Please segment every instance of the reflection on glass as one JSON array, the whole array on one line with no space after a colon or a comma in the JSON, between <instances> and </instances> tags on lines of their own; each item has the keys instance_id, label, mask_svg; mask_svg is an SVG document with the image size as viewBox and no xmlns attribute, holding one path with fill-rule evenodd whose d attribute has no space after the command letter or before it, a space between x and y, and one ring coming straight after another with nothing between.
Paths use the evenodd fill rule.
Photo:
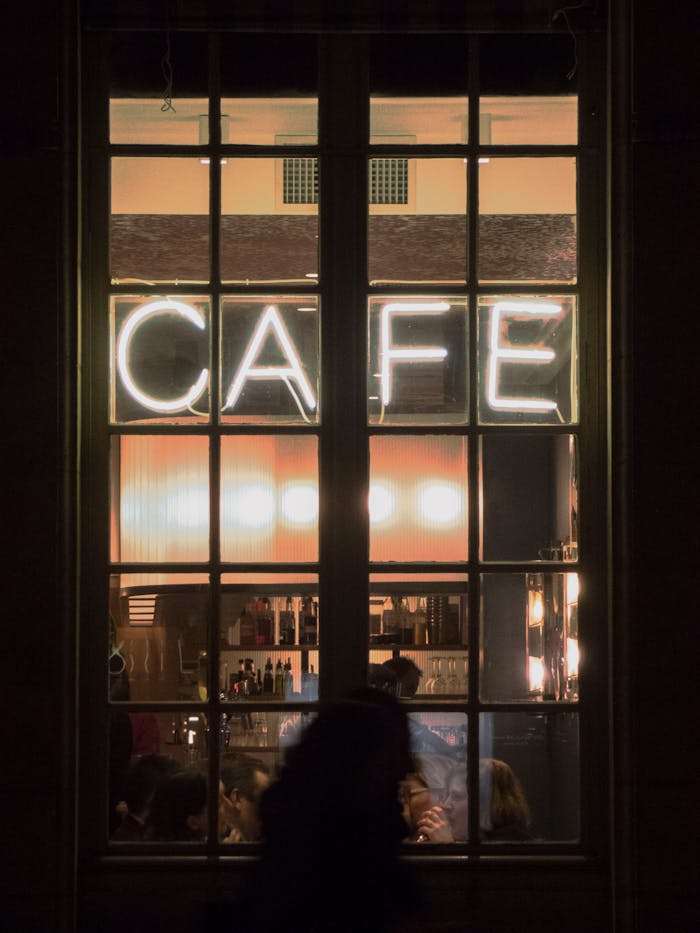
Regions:
<instances>
[{"instance_id":1,"label":"reflection on glass","mask_svg":"<svg viewBox=\"0 0 700 933\"><path fill-rule=\"evenodd\" d=\"M240 283L309 283L318 279L318 178L315 159L271 158L229 159L222 170L221 273L222 281Z\"/></svg>"},{"instance_id":2,"label":"reflection on glass","mask_svg":"<svg viewBox=\"0 0 700 933\"><path fill-rule=\"evenodd\" d=\"M521 701L525 700L576 701L579 697L579 641L578 618L579 578L577 573L509 573L505 574L485 574L482 578L482 613L481 626L483 645L480 681L481 698L485 701Z\"/></svg>"},{"instance_id":3,"label":"reflection on glass","mask_svg":"<svg viewBox=\"0 0 700 933\"><path fill-rule=\"evenodd\" d=\"M370 144L429 144L464 143L468 141L468 97L371 97L370 102Z\"/></svg>"},{"instance_id":4,"label":"reflection on glass","mask_svg":"<svg viewBox=\"0 0 700 933\"><path fill-rule=\"evenodd\" d=\"M294 145L315 144L317 140L318 102L315 97L274 97L264 98L224 97L221 102L222 120L222 142L250 145Z\"/></svg>"},{"instance_id":5,"label":"reflection on glass","mask_svg":"<svg viewBox=\"0 0 700 933\"><path fill-rule=\"evenodd\" d=\"M163 96L145 98L111 98L110 103L110 139L112 143L143 144L200 145L209 143L208 122L208 100L204 97L195 99L189 98L177 98L172 101L172 109L163 109Z\"/></svg>"},{"instance_id":6,"label":"reflection on glass","mask_svg":"<svg viewBox=\"0 0 700 933\"><path fill-rule=\"evenodd\" d=\"M572 145L577 143L577 121L578 99L576 95L553 96L481 97L479 117L480 125L480 144L485 145Z\"/></svg>"},{"instance_id":7,"label":"reflection on glass","mask_svg":"<svg viewBox=\"0 0 700 933\"><path fill-rule=\"evenodd\" d=\"M110 275L114 283L134 281L149 284L164 282L207 282L209 277L209 175L207 167L197 158L120 158L112 158L110 238Z\"/></svg>"},{"instance_id":8,"label":"reflection on glass","mask_svg":"<svg viewBox=\"0 0 700 933\"><path fill-rule=\"evenodd\" d=\"M113 561L134 562L173 562L204 561L208 559L209 535L208 441L206 437L153 435L113 437L111 449L111 557Z\"/></svg>"},{"instance_id":9,"label":"reflection on glass","mask_svg":"<svg viewBox=\"0 0 700 933\"><path fill-rule=\"evenodd\" d=\"M565 841L576 842L580 834L579 754L578 717L575 713L547 714L519 712L515 713L484 713L480 715L479 751L480 761L480 840L489 843Z\"/></svg>"},{"instance_id":10,"label":"reflection on glass","mask_svg":"<svg viewBox=\"0 0 700 933\"><path fill-rule=\"evenodd\" d=\"M369 498L370 534L370 561L459 561L467 559L467 492L466 439L461 437L413 436L372 436L370 440L370 481Z\"/></svg>"},{"instance_id":11,"label":"reflection on glass","mask_svg":"<svg viewBox=\"0 0 700 933\"><path fill-rule=\"evenodd\" d=\"M222 474L221 479L221 554L224 561L258 561L293 562L314 561L318 559L318 445L315 436L255 436L226 436L221 439Z\"/></svg>"},{"instance_id":12,"label":"reflection on glass","mask_svg":"<svg viewBox=\"0 0 700 933\"><path fill-rule=\"evenodd\" d=\"M552 559L575 560L578 555L578 491L576 441L573 435L536 435L502 436L492 435L481 438L481 522L482 558L488 561L508 561Z\"/></svg>"},{"instance_id":13,"label":"reflection on glass","mask_svg":"<svg viewBox=\"0 0 700 933\"><path fill-rule=\"evenodd\" d=\"M435 297L427 298L373 298L369 300L368 341L368 415L370 423L387 424L397 423L416 424L465 423L467 415L467 327L466 304L464 300Z\"/></svg>"},{"instance_id":14,"label":"reflection on glass","mask_svg":"<svg viewBox=\"0 0 700 933\"><path fill-rule=\"evenodd\" d=\"M479 421L486 424L566 424L576 422L578 414L577 368L575 364L576 342L576 306L574 296L521 297L506 295L502 298L484 296L480 301L478 317L479 391Z\"/></svg>"},{"instance_id":15,"label":"reflection on glass","mask_svg":"<svg viewBox=\"0 0 700 933\"><path fill-rule=\"evenodd\" d=\"M222 340L221 363L222 418L225 422L282 423L317 423L319 418L319 326L318 299L314 296L243 299L224 299L222 303Z\"/></svg>"},{"instance_id":16,"label":"reflection on glass","mask_svg":"<svg viewBox=\"0 0 700 933\"><path fill-rule=\"evenodd\" d=\"M479 166L479 282L559 282L568 283L576 281L576 159L561 158L490 158Z\"/></svg>"},{"instance_id":17,"label":"reflection on glass","mask_svg":"<svg viewBox=\"0 0 700 933\"><path fill-rule=\"evenodd\" d=\"M467 173L465 159L411 159L396 157L370 159L369 167L368 275L371 284L406 283L462 283L466 281L466 202Z\"/></svg>"},{"instance_id":18,"label":"reflection on glass","mask_svg":"<svg viewBox=\"0 0 700 933\"><path fill-rule=\"evenodd\" d=\"M208 343L210 304L207 299L180 296L176 299L152 296L136 297L112 297L110 317L111 357L111 421L122 423L149 421L179 423L207 420L209 406L208 389L209 378Z\"/></svg>"}]
</instances>

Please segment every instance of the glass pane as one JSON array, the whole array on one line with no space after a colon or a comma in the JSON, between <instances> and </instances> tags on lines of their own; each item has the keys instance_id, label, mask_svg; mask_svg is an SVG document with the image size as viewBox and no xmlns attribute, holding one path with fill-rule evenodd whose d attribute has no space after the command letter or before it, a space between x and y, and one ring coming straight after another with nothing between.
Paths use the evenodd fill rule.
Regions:
<instances>
[{"instance_id":1,"label":"glass pane","mask_svg":"<svg viewBox=\"0 0 700 933\"><path fill-rule=\"evenodd\" d=\"M110 582L110 642L109 675L110 699L123 701L184 700L207 700L207 663L206 640L209 606L208 578L204 575L130 574L121 576L113 575ZM138 734L134 730L134 742L140 754L159 751L169 735L161 735L154 719L147 718Z\"/></svg>"},{"instance_id":2,"label":"glass pane","mask_svg":"<svg viewBox=\"0 0 700 933\"><path fill-rule=\"evenodd\" d=\"M400 97L407 98L427 98L426 102L431 108L438 99L462 99L466 105L468 65L468 38L463 35L430 34L396 35L384 34L372 36L370 40L370 89L372 98ZM457 123L461 131L463 113L460 109ZM438 141L443 142L452 141L452 136Z\"/></svg>"},{"instance_id":3,"label":"glass pane","mask_svg":"<svg viewBox=\"0 0 700 933\"><path fill-rule=\"evenodd\" d=\"M459 842L468 840L468 812L466 774L467 736L467 716L460 713L422 713L409 714L409 724L412 752L417 770L406 777L400 792L404 815L411 832L406 842Z\"/></svg>"},{"instance_id":4,"label":"glass pane","mask_svg":"<svg viewBox=\"0 0 700 933\"><path fill-rule=\"evenodd\" d=\"M481 438L481 525L482 559L489 561L574 560L578 557L578 476L576 440L572 435L493 435Z\"/></svg>"},{"instance_id":5,"label":"glass pane","mask_svg":"<svg viewBox=\"0 0 700 933\"><path fill-rule=\"evenodd\" d=\"M221 273L222 281L247 284L270 282L307 284L318 279L318 176L316 159L308 158L251 159L228 159L222 170Z\"/></svg>"},{"instance_id":6,"label":"glass pane","mask_svg":"<svg viewBox=\"0 0 700 933\"><path fill-rule=\"evenodd\" d=\"M523 297L507 296L480 298L478 317L479 393L479 421L485 424L571 424L578 420L578 382L576 360L576 299L572 296Z\"/></svg>"},{"instance_id":7,"label":"glass pane","mask_svg":"<svg viewBox=\"0 0 700 933\"><path fill-rule=\"evenodd\" d=\"M575 713L547 714L518 712L514 713L484 713L480 715L480 835L483 842L577 842L580 835L580 809L578 717Z\"/></svg>"},{"instance_id":8,"label":"glass pane","mask_svg":"<svg viewBox=\"0 0 700 933\"><path fill-rule=\"evenodd\" d=\"M370 438L370 479L369 502L370 532L370 561L461 561L467 559L467 440L460 437L415 436L375 436Z\"/></svg>"},{"instance_id":9,"label":"glass pane","mask_svg":"<svg viewBox=\"0 0 700 933\"><path fill-rule=\"evenodd\" d=\"M134 282L149 284L164 282L207 282L209 277L209 171L199 158L130 158L120 157L111 159L110 272L113 283Z\"/></svg>"},{"instance_id":10,"label":"glass pane","mask_svg":"<svg viewBox=\"0 0 700 933\"><path fill-rule=\"evenodd\" d=\"M315 97L301 98L223 98L221 103L222 117L222 143L254 145L296 145L313 144L317 143L318 102Z\"/></svg>"},{"instance_id":11,"label":"glass pane","mask_svg":"<svg viewBox=\"0 0 700 933\"><path fill-rule=\"evenodd\" d=\"M478 266L480 282L575 282L577 273L576 232L576 160L572 158L490 158L479 166L479 251Z\"/></svg>"},{"instance_id":12,"label":"glass pane","mask_svg":"<svg viewBox=\"0 0 700 933\"><path fill-rule=\"evenodd\" d=\"M110 94L110 139L111 143L193 145L207 142L209 138L202 138L200 117L208 113L207 88L207 36L203 34L157 31L128 33L121 30L104 36L108 47ZM173 83L168 82L168 67L173 67Z\"/></svg>"},{"instance_id":13,"label":"glass pane","mask_svg":"<svg viewBox=\"0 0 700 933\"><path fill-rule=\"evenodd\" d=\"M481 97L480 102L479 124L480 130L480 144L485 145L532 145L537 144L556 145L577 144L577 134L578 99L576 95L563 96L515 97Z\"/></svg>"},{"instance_id":14,"label":"glass pane","mask_svg":"<svg viewBox=\"0 0 700 933\"><path fill-rule=\"evenodd\" d=\"M112 297L110 311L111 364L110 418L112 422L124 423L147 422L188 423L207 420L209 409L209 332L210 300L201 298L180 296L173 298L149 296Z\"/></svg>"},{"instance_id":15,"label":"glass pane","mask_svg":"<svg viewBox=\"0 0 700 933\"><path fill-rule=\"evenodd\" d=\"M319 419L319 323L318 300L315 296L238 299L229 298L222 301L222 341L221 360L222 421L229 423L317 423Z\"/></svg>"},{"instance_id":16,"label":"glass pane","mask_svg":"<svg viewBox=\"0 0 700 933\"><path fill-rule=\"evenodd\" d=\"M203 714L135 713L113 710L110 719L109 828L110 842L117 844L161 843L166 842L202 843L206 841L208 828L206 758L208 753L206 720ZM162 737L155 752L139 752L131 740L133 724L148 722Z\"/></svg>"},{"instance_id":17,"label":"glass pane","mask_svg":"<svg viewBox=\"0 0 700 933\"><path fill-rule=\"evenodd\" d=\"M163 109L164 103L163 97L142 98L111 98L110 103L110 139L112 143L142 144L199 145L209 143L208 122L208 101L206 97L195 99L176 99L172 101L173 109Z\"/></svg>"},{"instance_id":18,"label":"glass pane","mask_svg":"<svg viewBox=\"0 0 700 933\"><path fill-rule=\"evenodd\" d=\"M209 555L209 443L204 436L113 436L111 447L111 560L118 562L173 562L206 561Z\"/></svg>"},{"instance_id":19,"label":"glass pane","mask_svg":"<svg viewBox=\"0 0 700 933\"><path fill-rule=\"evenodd\" d=\"M541 34L487 34L480 37L480 85L482 93L491 96L522 95L524 67L527 69L527 94L541 96L570 95L576 92L577 77L576 60L576 48L569 33L563 31L559 33Z\"/></svg>"},{"instance_id":20,"label":"glass pane","mask_svg":"<svg viewBox=\"0 0 700 933\"><path fill-rule=\"evenodd\" d=\"M515 701L528 700L573 701L579 699L579 642L578 619L579 577L577 573L511 573L507 574L486 574L482 576L481 624L483 651L481 662L480 693L483 701Z\"/></svg>"},{"instance_id":21,"label":"glass pane","mask_svg":"<svg viewBox=\"0 0 700 933\"><path fill-rule=\"evenodd\" d=\"M221 554L224 561L309 562L318 560L318 444L316 436L255 436L224 436L221 440L222 473L221 486Z\"/></svg>"},{"instance_id":22,"label":"glass pane","mask_svg":"<svg viewBox=\"0 0 700 933\"><path fill-rule=\"evenodd\" d=\"M410 159L401 158L376 158L369 161L369 178L368 271L370 284L419 283L464 283L466 279L467 236L466 199L467 170L464 159Z\"/></svg>"},{"instance_id":23,"label":"glass pane","mask_svg":"<svg viewBox=\"0 0 700 933\"><path fill-rule=\"evenodd\" d=\"M370 144L395 144L400 145L466 143L468 139L468 100L467 96L443 97L371 97L370 102Z\"/></svg>"},{"instance_id":24,"label":"glass pane","mask_svg":"<svg viewBox=\"0 0 700 933\"><path fill-rule=\"evenodd\" d=\"M318 72L317 41L315 36L251 33L221 33L222 141L240 145L273 145L317 143L317 80Z\"/></svg>"},{"instance_id":25,"label":"glass pane","mask_svg":"<svg viewBox=\"0 0 700 933\"><path fill-rule=\"evenodd\" d=\"M225 586L221 601L220 632L221 649L220 696L222 700L269 701L318 700L318 672L319 614L318 582L313 585L282 586L271 582L265 589L230 585Z\"/></svg>"}]
</instances>

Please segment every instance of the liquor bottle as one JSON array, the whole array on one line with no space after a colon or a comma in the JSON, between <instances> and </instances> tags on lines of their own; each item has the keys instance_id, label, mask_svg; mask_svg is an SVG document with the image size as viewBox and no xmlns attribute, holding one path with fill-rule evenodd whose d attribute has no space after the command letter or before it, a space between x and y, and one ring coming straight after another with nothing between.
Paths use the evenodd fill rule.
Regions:
<instances>
[{"instance_id":1,"label":"liquor bottle","mask_svg":"<svg viewBox=\"0 0 700 933\"><path fill-rule=\"evenodd\" d=\"M284 673L281 659L278 659L275 667L274 686L274 695L277 696L282 697L284 693Z\"/></svg>"},{"instance_id":2,"label":"liquor bottle","mask_svg":"<svg viewBox=\"0 0 700 933\"><path fill-rule=\"evenodd\" d=\"M444 638L443 627L445 618L447 601L447 596L427 596L427 627L428 643L432 645L444 643Z\"/></svg>"},{"instance_id":3,"label":"liquor bottle","mask_svg":"<svg viewBox=\"0 0 700 933\"><path fill-rule=\"evenodd\" d=\"M257 607L256 644L261 645L272 644L273 640L274 618L268 597L262 597L258 602Z\"/></svg>"},{"instance_id":4,"label":"liquor bottle","mask_svg":"<svg viewBox=\"0 0 700 933\"><path fill-rule=\"evenodd\" d=\"M279 644L292 645L296 643L295 622L292 599L289 595L286 599L285 609L280 612L279 633Z\"/></svg>"},{"instance_id":5,"label":"liquor bottle","mask_svg":"<svg viewBox=\"0 0 700 933\"><path fill-rule=\"evenodd\" d=\"M318 699L318 675L314 671L314 667L312 663L309 675L309 694L308 699L314 701Z\"/></svg>"},{"instance_id":6,"label":"liquor bottle","mask_svg":"<svg viewBox=\"0 0 700 933\"><path fill-rule=\"evenodd\" d=\"M272 662L270 657L268 656L265 666L265 671L263 679L263 687L262 691L264 695L272 695L274 691L274 679L272 671Z\"/></svg>"},{"instance_id":7,"label":"liquor bottle","mask_svg":"<svg viewBox=\"0 0 700 933\"><path fill-rule=\"evenodd\" d=\"M398 612L398 642L403 645L409 645L414 643L414 626L413 617L409 610L405 600L399 597L397 610Z\"/></svg>"},{"instance_id":8,"label":"liquor bottle","mask_svg":"<svg viewBox=\"0 0 700 933\"><path fill-rule=\"evenodd\" d=\"M293 680L291 659L288 657L283 669L284 675L283 696L288 700L292 698L293 688Z\"/></svg>"},{"instance_id":9,"label":"liquor bottle","mask_svg":"<svg viewBox=\"0 0 700 933\"><path fill-rule=\"evenodd\" d=\"M256 641L256 619L254 614L255 610L254 603L249 600L241 613L239 621L239 633L240 645L255 645Z\"/></svg>"},{"instance_id":10,"label":"liquor bottle","mask_svg":"<svg viewBox=\"0 0 700 933\"><path fill-rule=\"evenodd\" d=\"M261 674L260 669L257 669L256 692L257 695L262 695L263 689Z\"/></svg>"},{"instance_id":11,"label":"liquor bottle","mask_svg":"<svg viewBox=\"0 0 700 933\"><path fill-rule=\"evenodd\" d=\"M414 643L418 645L422 645L426 644L427 636L427 622L425 601L424 597L419 597L416 610L413 616L414 623Z\"/></svg>"},{"instance_id":12,"label":"liquor bottle","mask_svg":"<svg viewBox=\"0 0 700 933\"><path fill-rule=\"evenodd\" d=\"M313 602L310 596L305 596L302 600L302 606L300 616L300 636L299 640L300 644L309 645L314 645L317 641L317 603Z\"/></svg>"}]
</instances>

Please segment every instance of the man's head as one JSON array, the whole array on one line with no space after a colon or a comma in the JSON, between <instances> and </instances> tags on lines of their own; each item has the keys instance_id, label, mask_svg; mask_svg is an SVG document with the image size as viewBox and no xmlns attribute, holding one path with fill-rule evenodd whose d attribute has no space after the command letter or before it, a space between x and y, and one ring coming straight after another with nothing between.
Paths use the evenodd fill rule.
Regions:
<instances>
[{"instance_id":1,"label":"man's head","mask_svg":"<svg viewBox=\"0 0 700 933\"><path fill-rule=\"evenodd\" d=\"M412 660L402 655L385 661L380 667L389 673L386 680L395 680L396 686L396 695L402 698L412 698L417 692L422 672Z\"/></svg>"},{"instance_id":2,"label":"man's head","mask_svg":"<svg viewBox=\"0 0 700 933\"><path fill-rule=\"evenodd\" d=\"M165 776L181 768L178 762L169 756L150 754L132 760L126 777L124 789L124 799L131 814L139 818L144 818L147 812L159 781Z\"/></svg>"},{"instance_id":3,"label":"man's head","mask_svg":"<svg viewBox=\"0 0 700 933\"><path fill-rule=\"evenodd\" d=\"M244 841L257 841L261 834L259 814L259 800L270 783L269 767L262 761L244 754L224 756L220 773L221 789L231 806L227 809L230 814L235 827L240 833Z\"/></svg>"}]
</instances>

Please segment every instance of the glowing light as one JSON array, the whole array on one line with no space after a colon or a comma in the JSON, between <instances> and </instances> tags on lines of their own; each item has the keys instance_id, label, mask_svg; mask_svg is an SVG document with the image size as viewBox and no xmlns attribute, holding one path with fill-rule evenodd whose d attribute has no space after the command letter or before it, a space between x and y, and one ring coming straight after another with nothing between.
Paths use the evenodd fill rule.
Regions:
<instances>
[{"instance_id":1,"label":"glowing light","mask_svg":"<svg viewBox=\"0 0 700 933\"><path fill-rule=\"evenodd\" d=\"M570 605L577 603L579 596L579 579L577 573L566 573L566 584L567 604Z\"/></svg>"},{"instance_id":2,"label":"glowing light","mask_svg":"<svg viewBox=\"0 0 700 933\"><path fill-rule=\"evenodd\" d=\"M519 301L504 301L494 304L491 315L489 341L489 356L487 382L487 397L489 405L495 409L515 411L550 411L556 409L557 403L549 400L520 397L505 398L498 395L498 377L500 362L537 364L551 362L556 355L551 349L538 349L530 347L514 348L500 346L499 340L501 320L507 316L516 317L528 316L548 318L560 315L563 308L559 305L550 303Z\"/></svg>"},{"instance_id":3,"label":"glowing light","mask_svg":"<svg viewBox=\"0 0 700 933\"><path fill-rule=\"evenodd\" d=\"M425 521L434 524L446 525L454 523L459 517L462 510L462 497L459 490L454 486L441 483L425 484L419 492L419 506L420 512Z\"/></svg>"},{"instance_id":4,"label":"glowing light","mask_svg":"<svg viewBox=\"0 0 700 933\"><path fill-rule=\"evenodd\" d=\"M375 483L370 486L369 495L369 508L370 522L375 525L383 523L389 520L392 516L396 507L395 495L389 487L380 483Z\"/></svg>"},{"instance_id":5,"label":"glowing light","mask_svg":"<svg viewBox=\"0 0 700 933\"><path fill-rule=\"evenodd\" d=\"M284 517L290 524L299 525L310 525L316 521L318 513L318 490L312 485L294 485L288 487L281 493L280 508Z\"/></svg>"},{"instance_id":6,"label":"glowing light","mask_svg":"<svg viewBox=\"0 0 700 933\"><path fill-rule=\"evenodd\" d=\"M544 608L541 594L537 593L533 599L531 607L530 624L539 624L543 621L544 615Z\"/></svg>"},{"instance_id":7,"label":"glowing light","mask_svg":"<svg viewBox=\"0 0 700 933\"><path fill-rule=\"evenodd\" d=\"M567 659L567 673L569 677L578 677L579 661L579 650L578 639L569 637L567 639L566 655Z\"/></svg>"},{"instance_id":8,"label":"glowing light","mask_svg":"<svg viewBox=\"0 0 700 933\"><path fill-rule=\"evenodd\" d=\"M533 656L529 656L528 661L528 676L529 690L532 692L541 692L543 688L544 676L544 665L541 658Z\"/></svg>"},{"instance_id":9,"label":"glowing light","mask_svg":"<svg viewBox=\"0 0 700 933\"><path fill-rule=\"evenodd\" d=\"M391 322L394 315L432 315L445 313L451 308L448 302L390 302L382 307L380 330L381 388L382 403L386 406L391 402L392 390L392 375L395 362L407 363L443 360L447 355L447 349L440 347L395 347L391 341Z\"/></svg>"},{"instance_id":10,"label":"glowing light","mask_svg":"<svg viewBox=\"0 0 700 933\"><path fill-rule=\"evenodd\" d=\"M124 321L117 342L117 368L124 386L128 393L145 408L160 413L172 413L188 409L200 397L208 382L208 369L202 369L198 378L186 393L179 397L171 400L157 399L140 390L132 377L130 365L130 353L132 341L137 330L145 321L159 316L175 314L190 322L200 330L205 329L205 320L200 311L190 305L170 299L159 299L135 309Z\"/></svg>"},{"instance_id":11,"label":"glowing light","mask_svg":"<svg viewBox=\"0 0 700 933\"><path fill-rule=\"evenodd\" d=\"M239 526L252 529L270 526L273 521L276 507L274 492L271 486L260 484L247 484L239 487L233 494L231 498L228 511L235 519Z\"/></svg>"},{"instance_id":12,"label":"glowing light","mask_svg":"<svg viewBox=\"0 0 700 933\"><path fill-rule=\"evenodd\" d=\"M284 381L292 393L289 380L296 382L309 409L314 410L316 406L316 399L291 339L275 306L269 305L257 324L240 365L228 392L223 410L234 407L248 378L265 380L278 379ZM257 367L253 364L269 334L273 334L290 365L286 367Z\"/></svg>"}]
</instances>

